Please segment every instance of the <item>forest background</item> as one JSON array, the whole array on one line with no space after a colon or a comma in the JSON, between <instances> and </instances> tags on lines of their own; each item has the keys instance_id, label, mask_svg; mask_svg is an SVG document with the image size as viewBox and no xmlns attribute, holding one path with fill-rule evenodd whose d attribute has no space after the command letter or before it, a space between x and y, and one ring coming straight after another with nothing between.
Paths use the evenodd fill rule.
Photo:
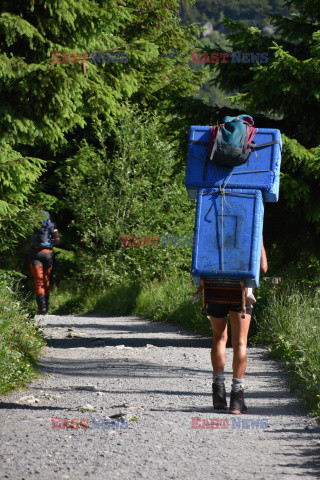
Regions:
<instances>
[{"instance_id":1,"label":"forest background","mask_svg":"<svg viewBox=\"0 0 320 480\"><path fill-rule=\"evenodd\" d=\"M21 292L30 313L36 312L27 255L34 227L39 221L43 209L50 211L61 235L61 243L55 252L51 311L75 313L94 311L106 314L139 313L153 318L179 321L198 331L208 331L208 321L199 314L200 306L191 302L191 294L195 289L190 278L192 246L148 241L149 237L193 236L195 202L187 197L184 181L189 126L220 124L226 114L248 113L254 117L256 126L281 129L284 147L282 159L279 203L265 205L264 237L270 267L268 275L282 277L282 285L274 291L268 281L262 283L251 337L272 344L275 349L290 360L303 357L304 343L297 351L296 335L307 344L311 326L317 343L320 333L319 283L320 279L320 128L318 120L320 111L320 12L316 3L309 0L209 1L188 2L151 0L76 0L4 0L0 7L0 153L0 275L2 287ZM283 338L272 335L264 321L272 315L278 318L281 301L288 306L287 296L297 299L297 308L307 301L310 314L304 335L298 323L293 330L288 308L284 309L287 331ZM267 64L192 63L192 51L213 52L223 51L268 52ZM318 396L320 361L318 356L318 370L311 369L312 397L314 410ZM91 52L103 52L114 57L108 63L91 63ZM123 246L123 235L130 236L131 246ZM128 61L120 62L120 53L125 53Z\"/></svg>"}]
</instances>

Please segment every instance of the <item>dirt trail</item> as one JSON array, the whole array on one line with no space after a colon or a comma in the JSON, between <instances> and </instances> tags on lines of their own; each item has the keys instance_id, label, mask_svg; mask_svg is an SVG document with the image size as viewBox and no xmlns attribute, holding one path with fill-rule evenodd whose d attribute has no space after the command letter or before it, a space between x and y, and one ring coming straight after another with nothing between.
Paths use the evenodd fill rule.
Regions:
<instances>
[{"instance_id":1,"label":"dirt trail","mask_svg":"<svg viewBox=\"0 0 320 480\"><path fill-rule=\"evenodd\" d=\"M49 344L43 358L43 367L46 377L32 383L28 389L0 399L0 429L1 435L0 478L19 480L91 479L95 480L124 479L177 479L181 480L226 479L313 479L320 478L320 428L316 421L307 417L295 394L290 392L288 376L278 363L269 359L265 348L249 348L246 378L248 415L241 416L213 413L211 395L210 338L190 333L177 326L162 322L156 323L136 317L59 316L49 315L41 319ZM228 394L230 392L232 351L228 348L226 373Z\"/></svg>"}]
</instances>

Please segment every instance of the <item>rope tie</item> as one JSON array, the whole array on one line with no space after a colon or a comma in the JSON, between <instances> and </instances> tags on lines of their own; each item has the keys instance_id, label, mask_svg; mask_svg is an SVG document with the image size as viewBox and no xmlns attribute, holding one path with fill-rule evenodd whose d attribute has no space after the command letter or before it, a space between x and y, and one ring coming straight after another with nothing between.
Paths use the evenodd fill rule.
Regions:
<instances>
[{"instance_id":1,"label":"rope tie","mask_svg":"<svg viewBox=\"0 0 320 480\"><path fill-rule=\"evenodd\" d=\"M244 196L248 197L248 196L252 197L259 198L258 195L245 193L240 193L228 192L223 193L226 195ZM215 191L211 191L213 192L203 192L205 193L199 192L198 195L207 195L211 193L218 193Z\"/></svg>"},{"instance_id":2,"label":"rope tie","mask_svg":"<svg viewBox=\"0 0 320 480\"><path fill-rule=\"evenodd\" d=\"M227 201L226 198L225 186L221 186L219 182L219 186L221 197L222 197L221 208L221 260L222 266L221 264L222 275L223 280L224 278L224 201L228 206L230 209L231 207Z\"/></svg>"},{"instance_id":3,"label":"rope tie","mask_svg":"<svg viewBox=\"0 0 320 480\"><path fill-rule=\"evenodd\" d=\"M221 264L222 276L223 281L224 279L224 231L223 227L224 223L224 207L225 193L225 189L221 187L220 183L219 185L220 189L220 192L222 196L222 208L221 227L221 260L222 266Z\"/></svg>"},{"instance_id":4,"label":"rope tie","mask_svg":"<svg viewBox=\"0 0 320 480\"><path fill-rule=\"evenodd\" d=\"M232 169L229 176L223 185L221 185L220 180L217 169L215 163L214 165L215 171L217 178L221 196L222 196L221 221L221 264L222 278L224 281L224 201L231 209L231 207L226 200L226 194L225 190L226 186L230 179L233 172L233 170Z\"/></svg>"}]
</instances>

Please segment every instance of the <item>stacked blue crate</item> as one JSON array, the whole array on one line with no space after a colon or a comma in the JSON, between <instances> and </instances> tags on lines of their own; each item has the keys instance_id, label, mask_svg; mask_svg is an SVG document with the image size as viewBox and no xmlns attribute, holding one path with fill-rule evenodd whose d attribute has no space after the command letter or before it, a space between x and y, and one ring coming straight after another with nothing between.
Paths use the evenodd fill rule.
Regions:
<instances>
[{"instance_id":1,"label":"stacked blue crate","mask_svg":"<svg viewBox=\"0 0 320 480\"><path fill-rule=\"evenodd\" d=\"M191 274L195 283L199 284L201 276L208 279L225 280L243 280L247 287L257 287L259 282L264 207L262 202L277 202L279 195L279 185L282 141L280 131L276 129L259 129L254 138L257 147L261 144L279 140L279 144L258 148L250 154L248 161L244 164L233 168L225 168L209 163L204 181L203 176L207 146L209 142L211 126L191 126L190 131L185 183L189 197L197 199Z\"/></svg>"},{"instance_id":2,"label":"stacked blue crate","mask_svg":"<svg viewBox=\"0 0 320 480\"><path fill-rule=\"evenodd\" d=\"M231 168L225 168L209 163L204 181L202 177L206 156L207 143L209 143L210 133L211 126L190 126L189 140L203 142L205 145L189 142L185 183L188 193L191 198L196 198L198 188L213 187L217 187L227 181L227 188L240 188L261 190L265 202L277 202L279 195L279 184L281 157L281 135L279 129L259 129L253 138L256 145L278 140L280 143L265 147L256 149L256 154L252 151L246 164Z\"/></svg>"},{"instance_id":3,"label":"stacked blue crate","mask_svg":"<svg viewBox=\"0 0 320 480\"><path fill-rule=\"evenodd\" d=\"M220 189L198 189L192 261L192 268L191 272L195 283L199 284L201 276L208 278L220 280L244 280L247 287L257 287L259 283L260 264L264 207L261 192L257 190L239 189L226 189L222 196Z\"/></svg>"}]
</instances>

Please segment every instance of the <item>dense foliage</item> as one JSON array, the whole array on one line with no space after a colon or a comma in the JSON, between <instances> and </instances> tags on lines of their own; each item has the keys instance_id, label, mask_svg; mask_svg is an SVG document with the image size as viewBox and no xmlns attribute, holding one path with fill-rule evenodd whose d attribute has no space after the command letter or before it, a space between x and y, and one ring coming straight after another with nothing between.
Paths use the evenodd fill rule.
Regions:
<instances>
[{"instance_id":1,"label":"dense foliage","mask_svg":"<svg viewBox=\"0 0 320 480\"><path fill-rule=\"evenodd\" d=\"M159 0L147 3L143 0L124 2L120 0L63 2L39 0L30 2L3 1L0 8L0 43L1 113L0 206L0 227L1 251L20 252L27 249L28 239L43 207L56 212L55 218L63 235L66 248L81 251L81 241L69 230L69 225L79 223L85 224L88 220L84 204L76 205L76 199L62 198L57 202L57 187L61 195L70 187L68 168L80 158L93 158L98 165L100 156L103 181L112 169L106 160L106 152L112 152L110 158L120 166L107 181L110 186L125 160L117 151L113 156L113 151L117 146L114 136L124 118L130 118L130 102L139 105L141 110L164 111L168 104L172 107L179 102L180 97L192 92L198 86L200 75L189 68L189 54L194 37L194 28L181 27L177 15L180 2L169 0L165 5ZM21 256L4 254L1 259L1 264L19 269L24 268ZM147 149L148 159L145 170L150 182L157 169L158 158ZM91 52L111 53L114 59L108 63L90 63ZM107 202L100 223L111 217L107 210L111 205ZM120 63L115 55L126 52L128 62ZM96 184L96 195L103 193L103 183ZM126 192L130 192L130 174L127 180ZM119 234L118 229L110 235L113 239ZM109 237L101 242L109 246ZM100 229L102 234L107 230L104 226ZM174 182L169 184L174 191Z\"/></svg>"},{"instance_id":2,"label":"dense foliage","mask_svg":"<svg viewBox=\"0 0 320 480\"><path fill-rule=\"evenodd\" d=\"M277 36L263 36L257 28L248 27L238 22L226 19L225 24L232 31L228 36L231 51L268 52L268 64L258 64L233 63L209 65L217 74L214 84L231 92L239 91L232 100L258 119L257 126L279 128L283 134L284 148L282 166L280 202L276 205L268 205L266 209L266 222L265 227L267 243L275 242L278 262L284 264L306 257L309 261L315 255L319 258L320 232L320 192L319 188L320 164L320 129L318 119L320 111L320 60L319 56L320 44L320 33L319 14L315 12L314 4L307 1L300 2L290 1L285 4L295 9L295 13L288 17L272 16Z\"/></svg>"},{"instance_id":3,"label":"dense foliage","mask_svg":"<svg viewBox=\"0 0 320 480\"><path fill-rule=\"evenodd\" d=\"M192 235L194 205L186 196L183 184L186 140L189 124L212 124L222 120L224 114L241 111L210 106L193 97L204 77L201 73L191 68L190 52L196 48L198 31L186 25L187 13L192 11L195 23L227 13L232 18L224 22L224 33L229 32L224 47L232 50L269 52L268 64L209 64L205 69L215 74L215 86L236 94L233 99L239 107L254 115L258 126L276 126L283 132L284 148L280 202L266 207L265 238L270 255L282 266L292 260L302 266L307 258L313 269L318 263L320 201L318 185L319 173L319 130L317 119L319 112L319 14L309 1L285 3L266 1L249 8L247 3L198 2L190 7L177 1L94 1L63 2L31 0L27 2L2 1L0 19L1 128L0 191L0 215L1 263L4 268L26 269L25 255L33 226L44 206L52 212L62 235L62 244L57 251L56 274L59 279L74 277L109 285L129 277L160 278L176 269L189 271L191 246L171 248L159 245L125 247L121 245L121 235L135 236ZM127 55L128 62L90 63L91 51ZM272 22L276 33L263 36L257 27ZM296 13L287 17L287 7ZM276 14L269 19L263 12ZM232 20L240 16L244 23ZM204 48L210 50L210 40Z\"/></svg>"},{"instance_id":4,"label":"dense foliage","mask_svg":"<svg viewBox=\"0 0 320 480\"><path fill-rule=\"evenodd\" d=\"M159 134L161 120L157 114L139 116L134 109L127 110L119 126L114 132L114 150L110 151L106 144L104 123L98 123L95 130L100 144L95 147L83 141L77 153L66 160L64 165L57 171L60 181L59 186L63 199L62 208L68 209L73 218L69 226L81 248L77 248L76 256L63 250L58 250L58 268L70 259L81 278L93 281L96 286L122 281L139 276L146 279L168 275L178 268L188 270L191 259L191 246L170 246L166 240L167 235L192 237L194 202L187 198L183 184L184 172L175 173L176 159L176 148L163 140Z\"/></svg>"},{"instance_id":5,"label":"dense foliage","mask_svg":"<svg viewBox=\"0 0 320 480\"><path fill-rule=\"evenodd\" d=\"M0 271L0 394L6 393L16 388L26 385L37 374L35 369L41 349L45 343L41 336L39 327L35 324L27 310L23 300L16 292L13 285L17 283L18 275L12 272Z\"/></svg>"}]
</instances>

